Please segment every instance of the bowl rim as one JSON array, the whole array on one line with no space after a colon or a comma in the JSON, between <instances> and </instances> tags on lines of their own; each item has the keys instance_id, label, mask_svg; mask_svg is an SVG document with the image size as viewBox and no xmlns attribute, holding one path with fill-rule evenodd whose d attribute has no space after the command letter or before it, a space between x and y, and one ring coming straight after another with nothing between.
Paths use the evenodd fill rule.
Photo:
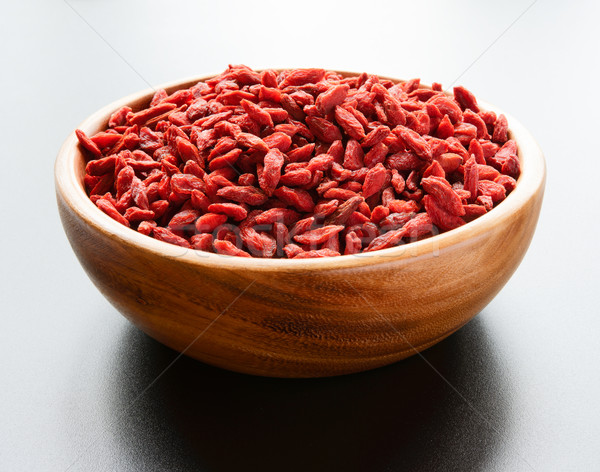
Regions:
<instances>
[{"instance_id":1,"label":"bowl rim","mask_svg":"<svg viewBox=\"0 0 600 472\"><path fill-rule=\"evenodd\" d=\"M507 223L511 216L544 189L546 174L546 164L540 147L526 128L510 114L482 100L478 100L479 108L504 114L509 124L509 138L516 140L521 164L521 173L515 189L496 207L489 212L458 228L422 240L372 252L321 258L293 259L281 258L268 259L231 256L184 248L149 237L118 223L95 206L86 193L82 180L77 174L78 163L83 157L74 130L67 137L57 155L54 168L56 193L78 217L105 235L122 243L168 259L174 259L191 265L227 269L242 269L264 271L296 271L353 268L410 260L419 257L437 257L444 251L480 237L502 224ZM175 80L125 96L103 107L82 121L77 128L89 134L95 133L100 127L105 125L111 113L122 106L150 99L155 90L163 88L170 92L211 78L219 74L212 74ZM335 71L345 76L361 75L357 72ZM405 80L380 76L380 78L400 82Z\"/></svg>"}]
</instances>

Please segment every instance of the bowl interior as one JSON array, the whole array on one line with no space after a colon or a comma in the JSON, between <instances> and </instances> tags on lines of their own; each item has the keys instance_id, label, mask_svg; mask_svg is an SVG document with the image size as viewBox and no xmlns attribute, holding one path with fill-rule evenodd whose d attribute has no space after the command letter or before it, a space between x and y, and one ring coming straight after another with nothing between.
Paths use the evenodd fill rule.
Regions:
<instances>
[{"instance_id":1,"label":"bowl interior","mask_svg":"<svg viewBox=\"0 0 600 472\"><path fill-rule=\"evenodd\" d=\"M381 263L394 259L417 257L429 253L436 253L444 248L481 234L497 225L507 223L512 213L544 188L546 170L542 152L530 133L511 115L479 99L480 108L504 114L509 122L509 138L517 141L521 169L516 188L499 204L489 212L459 228L421 240L395 247L367 253L324 258L294 260L286 259L268 259L254 258L252 262L253 268L264 270L290 270L353 267ZM234 257L181 248L138 233L118 223L98 209L86 194L83 181L86 160L78 145L76 137L73 132L66 140L57 157L55 171L57 190L63 194L73 210L89 223L99 227L114 237L144 248L164 257L182 258L189 262L228 267L243 267L249 263L243 258ZM78 128L91 135L105 128L112 112L124 105L130 106L134 111L146 107L154 94L155 89L147 89L116 101L104 107L82 122ZM178 89L191 87L199 81L210 79L213 75L170 82L156 88L164 88L170 93ZM353 72L337 71L345 76L359 75ZM399 82L396 78L381 77Z\"/></svg>"}]
</instances>

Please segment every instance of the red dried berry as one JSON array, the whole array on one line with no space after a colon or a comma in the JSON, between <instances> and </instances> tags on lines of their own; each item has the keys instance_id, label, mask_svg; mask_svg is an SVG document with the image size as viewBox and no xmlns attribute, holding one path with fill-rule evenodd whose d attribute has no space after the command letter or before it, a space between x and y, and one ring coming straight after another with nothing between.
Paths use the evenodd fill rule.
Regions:
<instances>
[{"instance_id":1,"label":"red dried berry","mask_svg":"<svg viewBox=\"0 0 600 472\"><path fill-rule=\"evenodd\" d=\"M374 167L367 172L362 188L362 194L365 199L375 194L381 190L386 180L386 176L387 172L384 166L380 163Z\"/></svg>"},{"instance_id":2,"label":"red dried berry","mask_svg":"<svg viewBox=\"0 0 600 472\"><path fill-rule=\"evenodd\" d=\"M202 233L194 235L190 238L190 242L193 248L198 250L210 252L212 249L213 235L209 233ZM139 227L138 230L139 232Z\"/></svg>"},{"instance_id":3,"label":"red dried berry","mask_svg":"<svg viewBox=\"0 0 600 472\"><path fill-rule=\"evenodd\" d=\"M278 184L281 176L281 170L284 163L284 156L279 149L273 148L264 156L264 167L261 175L259 175L259 182L260 188L264 191L267 196L271 196Z\"/></svg>"},{"instance_id":4,"label":"red dried berry","mask_svg":"<svg viewBox=\"0 0 600 472\"><path fill-rule=\"evenodd\" d=\"M464 170L464 189L470 193L469 201L473 202L477 197L477 189L479 181L479 167L476 163L475 158L473 157L466 162Z\"/></svg>"},{"instance_id":5,"label":"red dried berry","mask_svg":"<svg viewBox=\"0 0 600 472\"><path fill-rule=\"evenodd\" d=\"M333 257L341 255L339 252L328 248L322 248L324 249L313 250L300 253L293 257L295 259L316 258L325 257Z\"/></svg>"},{"instance_id":6,"label":"red dried berry","mask_svg":"<svg viewBox=\"0 0 600 472\"><path fill-rule=\"evenodd\" d=\"M433 223L441 229L445 231L453 229L462 225L465 223L460 217L446 211L446 209L441 206L439 201L427 194L423 199L423 202L428 215ZM464 215L465 211L461 204L461 211Z\"/></svg>"},{"instance_id":7,"label":"red dried berry","mask_svg":"<svg viewBox=\"0 0 600 472\"><path fill-rule=\"evenodd\" d=\"M153 234L154 238L159 240L165 242L187 248L191 248L190 244L187 240L182 237L176 235L172 232L166 228L160 227L158 226L153 228Z\"/></svg>"},{"instance_id":8,"label":"red dried berry","mask_svg":"<svg viewBox=\"0 0 600 472\"><path fill-rule=\"evenodd\" d=\"M507 133L508 129L508 125L506 117L502 114L500 114L497 119L494 125L493 137L493 141L501 144L507 141L508 137Z\"/></svg>"},{"instance_id":9,"label":"red dried berry","mask_svg":"<svg viewBox=\"0 0 600 472\"><path fill-rule=\"evenodd\" d=\"M195 225L196 231L199 233L211 233L218 227L224 224L228 220L227 215L214 213L205 213L196 220Z\"/></svg>"},{"instance_id":10,"label":"red dried berry","mask_svg":"<svg viewBox=\"0 0 600 472\"><path fill-rule=\"evenodd\" d=\"M475 96L469 91L462 86L458 86L453 88L454 97L459 104L463 110L470 109L475 113L479 113L479 108Z\"/></svg>"},{"instance_id":11,"label":"red dried berry","mask_svg":"<svg viewBox=\"0 0 600 472\"><path fill-rule=\"evenodd\" d=\"M268 196L261 190L255 187L249 186L229 186L221 188L217 191L217 196L241 203L245 203L252 206L259 206L264 204L268 200Z\"/></svg>"},{"instance_id":12,"label":"red dried berry","mask_svg":"<svg viewBox=\"0 0 600 472\"><path fill-rule=\"evenodd\" d=\"M241 257L253 257L249 253L239 248L231 242L226 240L215 240L213 243L213 247L218 254Z\"/></svg>"},{"instance_id":13,"label":"red dried berry","mask_svg":"<svg viewBox=\"0 0 600 472\"><path fill-rule=\"evenodd\" d=\"M324 116L332 111L337 106L343 103L347 95L350 88L348 84L339 84L332 87L318 96L315 103L318 111Z\"/></svg>"},{"instance_id":14,"label":"red dried berry","mask_svg":"<svg viewBox=\"0 0 600 472\"><path fill-rule=\"evenodd\" d=\"M96 206L105 213L112 218L122 224L126 226L130 226L128 220L119 213L115 207L108 199L101 198L96 201Z\"/></svg>"},{"instance_id":15,"label":"red dried berry","mask_svg":"<svg viewBox=\"0 0 600 472\"><path fill-rule=\"evenodd\" d=\"M318 117L314 116L310 116L306 118L306 123L313 134L320 140L326 143L331 143L337 140L341 140L342 138L341 132L337 126L323 118Z\"/></svg>"},{"instance_id":16,"label":"red dried berry","mask_svg":"<svg viewBox=\"0 0 600 472\"><path fill-rule=\"evenodd\" d=\"M475 97L463 87L454 87L453 96L445 94L438 83L422 89L418 78L398 84L366 74L349 78L319 68L256 72L245 66L230 66L222 75L171 93L158 89L148 107L135 112L124 106L112 114L106 127L89 138L81 129L75 133L88 160L83 181L93 203L115 220L156 239L188 248L237 256L304 258L334 256L386 248L432 235L434 227L445 232L485 214L514 190L521 170L516 143L509 139L507 117L479 109Z\"/></svg>"},{"instance_id":17,"label":"red dried berry","mask_svg":"<svg viewBox=\"0 0 600 472\"><path fill-rule=\"evenodd\" d=\"M431 160L433 156L430 146L419 134L412 130L403 126L397 126L393 131L405 144L408 147L420 158L427 161Z\"/></svg>"},{"instance_id":18,"label":"red dried berry","mask_svg":"<svg viewBox=\"0 0 600 472\"><path fill-rule=\"evenodd\" d=\"M325 73L325 69L298 69L286 72L284 78L279 87L283 89L287 86L294 86L303 85L309 83L317 83L324 77Z\"/></svg>"},{"instance_id":19,"label":"red dried berry","mask_svg":"<svg viewBox=\"0 0 600 472\"><path fill-rule=\"evenodd\" d=\"M335 117L337 122L343 129L348 136L353 139L360 141L365 138L366 135L363 126L353 113L339 106L335 107Z\"/></svg>"},{"instance_id":20,"label":"red dried berry","mask_svg":"<svg viewBox=\"0 0 600 472\"><path fill-rule=\"evenodd\" d=\"M384 163L389 150L388 146L381 142L372 147L364 156L364 165L369 168L374 166L380 163Z\"/></svg>"},{"instance_id":21,"label":"red dried berry","mask_svg":"<svg viewBox=\"0 0 600 472\"><path fill-rule=\"evenodd\" d=\"M295 224L299 218L299 213L293 210L284 208L273 208L257 215L255 218L256 223L262 225L266 225L271 224L276 222L280 222L288 226Z\"/></svg>"},{"instance_id":22,"label":"red dried berry","mask_svg":"<svg viewBox=\"0 0 600 472\"><path fill-rule=\"evenodd\" d=\"M344 229L344 225L329 225L294 236L294 240L302 244L313 245L317 245L323 243Z\"/></svg>"},{"instance_id":23,"label":"red dried berry","mask_svg":"<svg viewBox=\"0 0 600 472\"><path fill-rule=\"evenodd\" d=\"M432 176L433 177L422 178L421 183L425 191L432 196L436 203L452 215L461 216L465 213L462 207L462 203L460 198L452 188L452 186L443 178Z\"/></svg>"},{"instance_id":24,"label":"red dried berry","mask_svg":"<svg viewBox=\"0 0 600 472\"><path fill-rule=\"evenodd\" d=\"M231 203L213 203L208 206L207 211L214 213L220 213L232 218L236 221L240 221L247 217L247 210L243 206Z\"/></svg>"},{"instance_id":25,"label":"red dried berry","mask_svg":"<svg viewBox=\"0 0 600 472\"><path fill-rule=\"evenodd\" d=\"M172 231L177 230L182 231L195 228L193 224L199 216L198 210L188 209L179 212L172 217L168 224L168 226Z\"/></svg>"},{"instance_id":26,"label":"red dried berry","mask_svg":"<svg viewBox=\"0 0 600 472\"><path fill-rule=\"evenodd\" d=\"M275 190L274 195L281 200L289 205L294 206L298 211L305 212L311 212L314 207L314 202L310 194L306 191L299 189L293 189L283 186Z\"/></svg>"}]
</instances>

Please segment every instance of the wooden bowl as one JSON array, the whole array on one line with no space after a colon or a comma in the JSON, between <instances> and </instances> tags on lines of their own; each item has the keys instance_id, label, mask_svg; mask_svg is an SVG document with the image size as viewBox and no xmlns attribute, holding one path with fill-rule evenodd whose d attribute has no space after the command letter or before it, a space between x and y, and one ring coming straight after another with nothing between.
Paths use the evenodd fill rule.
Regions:
<instances>
[{"instance_id":1,"label":"wooden bowl","mask_svg":"<svg viewBox=\"0 0 600 472\"><path fill-rule=\"evenodd\" d=\"M86 195L83 183L85 162L74 133L67 138L58 155L55 168L56 193L62 223L72 247L88 275L103 294L125 317L153 338L178 351L209 364L244 373L280 377L320 377L358 372L392 363L434 345L464 325L490 302L518 267L532 239L541 206L545 181L545 163L540 149L528 131L509 114L510 136L517 141L523 170L515 190L498 207L474 221L446 233L406 245L365 254L318 259L290 260L244 259L185 249L144 236L114 221L97 208ZM138 109L148 103L154 91L147 90L122 99L99 110L79 125L90 136L106 126L110 113L126 104ZM192 85L205 77L165 85L168 92ZM482 108L501 112L496 108L481 102Z\"/></svg>"}]
</instances>

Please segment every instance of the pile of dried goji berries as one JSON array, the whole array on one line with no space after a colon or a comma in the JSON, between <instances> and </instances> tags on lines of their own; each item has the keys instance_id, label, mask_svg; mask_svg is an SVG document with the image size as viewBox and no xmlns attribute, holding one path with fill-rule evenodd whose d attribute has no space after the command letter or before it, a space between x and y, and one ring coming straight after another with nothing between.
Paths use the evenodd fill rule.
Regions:
<instances>
[{"instance_id":1,"label":"pile of dried goji berries","mask_svg":"<svg viewBox=\"0 0 600 472\"><path fill-rule=\"evenodd\" d=\"M321 69L271 70L258 72L244 66L231 66L221 75L171 94L159 89L145 109L135 111L125 106L111 116L106 130L89 137L77 129L77 139L90 156L84 181L91 198L98 208L119 222L155 239L190 248L236 256L304 258L352 254L387 248L451 230L491 210L514 189L520 170L516 143L508 138L507 118L479 108L473 94L461 87L455 87L453 97L444 93L440 84L421 89L418 79L397 83L366 74L349 77Z\"/></svg>"}]
</instances>

